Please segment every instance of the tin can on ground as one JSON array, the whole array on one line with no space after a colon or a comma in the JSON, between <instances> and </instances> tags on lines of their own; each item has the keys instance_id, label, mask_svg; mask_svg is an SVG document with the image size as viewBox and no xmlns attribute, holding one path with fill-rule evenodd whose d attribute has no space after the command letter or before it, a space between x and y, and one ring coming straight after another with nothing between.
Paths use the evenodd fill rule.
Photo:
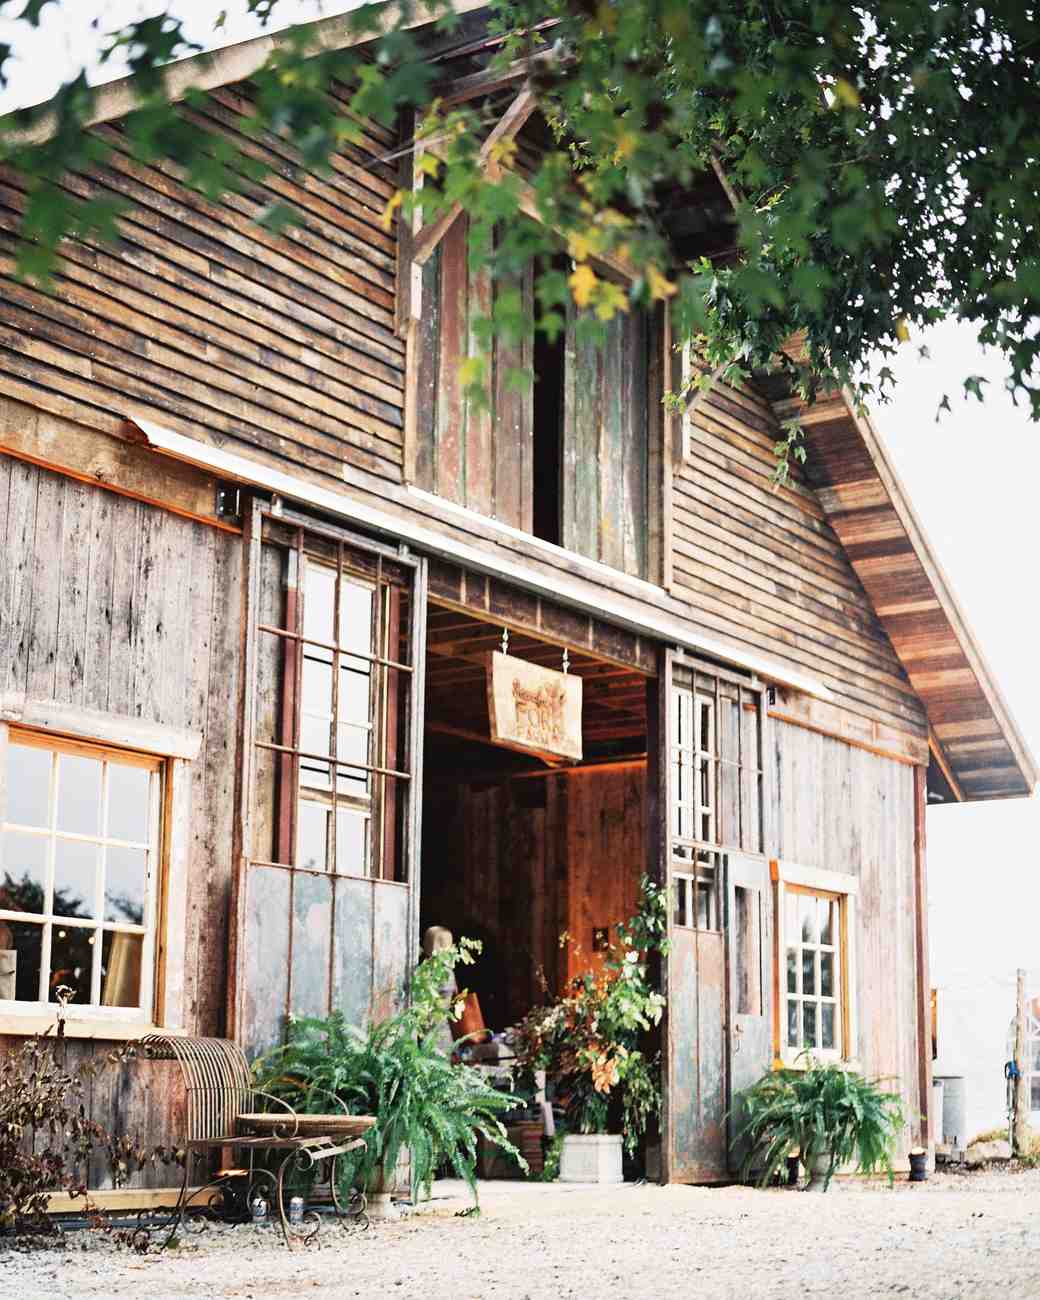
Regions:
<instances>
[{"instance_id":1,"label":"tin can on ground","mask_svg":"<svg viewBox=\"0 0 1040 1300\"><path fill-rule=\"evenodd\" d=\"M268 1208L267 1201L261 1197L255 1197L250 1203L251 1222L255 1225L261 1225L266 1224L268 1212Z\"/></svg>"},{"instance_id":2,"label":"tin can on ground","mask_svg":"<svg viewBox=\"0 0 1040 1300\"><path fill-rule=\"evenodd\" d=\"M293 1196L290 1201L289 1206L288 1220L290 1224L297 1225L302 1224L304 1213L304 1201L302 1197L298 1196Z\"/></svg>"}]
</instances>

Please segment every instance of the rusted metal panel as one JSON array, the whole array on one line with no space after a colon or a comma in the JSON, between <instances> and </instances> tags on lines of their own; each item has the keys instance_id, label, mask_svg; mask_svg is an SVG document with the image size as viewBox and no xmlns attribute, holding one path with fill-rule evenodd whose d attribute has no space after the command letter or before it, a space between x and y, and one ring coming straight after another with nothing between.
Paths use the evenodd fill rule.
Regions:
<instances>
[{"instance_id":1,"label":"rusted metal panel","mask_svg":"<svg viewBox=\"0 0 1040 1300\"><path fill-rule=\"evenodd\" d=\"M330 1005L331 948L333 937L332 881L329 877L296 871L293 887L291 986L290 1010L293 1016L326 1016Z\"/></svg>"},{"instance_id":2,"label":"rusted metal panel","mask_svg":"<svg viewBox=\"0 0 1040 1300\"><path fill-rule=\"evenodd\" d=\"M372 974L371 1015L373 1020L380 1021L393 1014L403 1005L407 975L415 955L409 947L409 888L386 882L373 882Z\"/></svg>"},{"instance_id":3,"label":"rusted metal panel","mask_svg":"<svg viewBox=\"0 0 1040 1300\"><path fill-rule=\"evenodd\" d=\"M372 934L373 930L373 882L359 878L341 877L336 882L333 977L332 995L334 1009L342 1013L347 1022L360 1026L368 1023L372 1000L373 966Z\"/></svg>"},{"instance_id":4,"label":"rusted metal panel","mask_svg":"<svg viewBox=\"0 0 1040 1300\"><path fill-rule=\"evenodd\" d=\"M288 993L288 976L290 960L291 883L290 873L280 868L253 865L248 868L245 886L245 914L243 952L242 1024L239 1040L250 1055L268 1050L281 1041Z\"/></svg>"}]
</instances>

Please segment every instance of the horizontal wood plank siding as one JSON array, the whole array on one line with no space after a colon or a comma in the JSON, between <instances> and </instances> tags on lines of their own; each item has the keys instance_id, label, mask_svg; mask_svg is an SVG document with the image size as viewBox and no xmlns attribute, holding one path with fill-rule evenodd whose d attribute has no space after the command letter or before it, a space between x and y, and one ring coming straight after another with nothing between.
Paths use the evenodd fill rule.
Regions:
<instances>
[{"instance_id":1,"label":"horizontal wood plank siding","mask_svg":"<svg viewBox=\"0 0 1040 1300\"><path fill-rule=\"evenodd\" d=\"M390 134L366 125L359 141L345 146L326 177L298 169L285 142L250 138L240 126L250 103L240 87L217 91L196 118L272 169L266 178L214 204L183 187L170 166L145 166L132 159L118 125L100 126L96 133L115 149L110 165L91 179L69 176L66 187L77 197L97 194L129 200L117 246L70 241L52 295L13 279L13 240L24 198L17 182L0 169L0 365L7 395L105 432L116 432L129 409L146 410L172 428L248 448L289 468L308 470L341 482L348 462L376 480L400 479L403 431L404 344L394 331L395 237L380 218L394 187L390 166L376 160L393 146ZM276 236L256 223L267 206L288 203L301 215L301 223Z\"/></svg>"},{"instance_id":2,"label":"horizontal wood plank siding","mask_svg":"<svg viewBox=\"0 0 1040 1300\"><path fill-rule=\"evenodd\" d=\"M697 400L685 431L684 454L673 475L674 537L672 552L675 594L703 625L799 666L818 677L849 711L918 736L927 735L926 716L862 585L812 488L797 470L788 486L776 490L772 480L779 427L768 403L750 388L717 384Z\"/></svg>"}]
</instances>

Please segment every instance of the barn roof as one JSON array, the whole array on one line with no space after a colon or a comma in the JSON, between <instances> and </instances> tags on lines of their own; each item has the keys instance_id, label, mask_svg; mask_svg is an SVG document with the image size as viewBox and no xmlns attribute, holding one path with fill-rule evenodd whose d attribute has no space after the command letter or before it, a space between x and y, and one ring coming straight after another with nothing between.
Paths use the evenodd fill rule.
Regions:
<instances>
[{"instance_id":1,"label":"barn roof","mask_svg":"<svg viewBox=\"0 0 1040 1300\"><path fill-rule=\"evenodd\" d=\"M780 415L798 414L807 434L806 474L871 601L874 609L928 714L932 757L953 797L967 801L1029 796L1040 778L1037 764L1016 724L869 416L858 411L849 394L834 393L807 407L791 397L775 403Z\"/></svg>"},{"instance_id":2,"label":"barn roof","mask_svg":"<svg viewBox=\"0 0 1040 1300\"><path fill-rule=\"evenodd\" d=\"M765 381L763 387L782 416L798 413L807 431L807 475L929 717L935 785L959 800L982 800L1030 795L1040 778L1037 764L1015 723L869 417L858 412L847 394L833 394L806 408ZM275 33L173 63L167 71L167 92L176 101L192 89L208 90L247 79L261 68L283 38ZM437 51L454 76L484 86L479 69L490 52L481 14L487 0L453 0L454 12L465 20ZM137 101L133 78L126 78L98 88L91 122L113 120L130 111ZM315 52L359 43L346 16L336 16L310 24L309 38ZM431 22L431 10L418 3L408 24L417 27ZM47 137L46 119L22 134L24 142ZM676 230L677 242L689 232Z\"/></svg>"}]
</instances>

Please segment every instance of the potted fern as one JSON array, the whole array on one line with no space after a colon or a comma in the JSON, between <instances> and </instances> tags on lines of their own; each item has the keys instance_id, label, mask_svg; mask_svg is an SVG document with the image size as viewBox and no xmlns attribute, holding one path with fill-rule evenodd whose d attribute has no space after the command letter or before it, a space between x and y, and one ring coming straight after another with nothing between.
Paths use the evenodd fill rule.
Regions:
<instances>
[{"instance_id":1,"label":"potted fern","mask_svg":"<svg viewBox=\"0 0 1040 1300\"><path fill-rule=\"evenodd\" d=\"M863 1174L884 1171L893 1181L892 1152L904 1120L900 1095L883 1089L880 1080L870 1080L857 1072L832 1063L820 1063L807 1054L805 1068L787 1068L771 1071L738 1096L744 1120L738 1137L748 1143L742 1171L745 1179L754 1171L758 1186L767 1186L786 1163L789 1153L796 1149L810 1178L806 1190L826 1191L836 1168L852 1165Z\"/></svg>"},{"instance_id":2,"label":"potted fern","mask_svg":"<svg viewBox=\"0 0 1040 1300\"><path fill-rule=\"evenodd\" d=\"M366 1136L366 1149L345 1169L344 1178L386 1199L404 1175L413 1201L428 1193L438 1169L446 1165L469 1185L476 1206L477 1137L508 1152L526 1170L526 1165L508 1137L501 1117L514 1103L509 1096L488 1085L477 1070L453 1062L441 1051L440 1029L458 1007L445 1004L440 993L453 966L470 962L481 945L465 939L421 964L413 977L408 1008L366 1030L347 1024L339 1012L325 1019L291 1020L286 1044L255 1063L260 1087L303 1113L327 1112L331 1093L352 1113L375 1115L377 1125Z\"/></svg>"}]
</instances>

